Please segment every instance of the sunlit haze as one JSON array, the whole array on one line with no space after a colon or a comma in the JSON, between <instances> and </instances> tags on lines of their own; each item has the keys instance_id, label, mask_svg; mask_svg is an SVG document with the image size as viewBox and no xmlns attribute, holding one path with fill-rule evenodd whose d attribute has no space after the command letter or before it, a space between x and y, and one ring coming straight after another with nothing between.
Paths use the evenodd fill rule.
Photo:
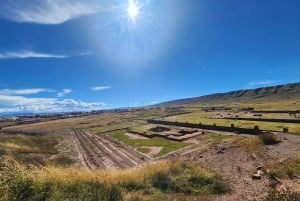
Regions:
<instances>
[{"instance_id":1,"label":"sunlit haze","mask_svg":"<svg viewBox=\"0 0 300 201\"><path fill-rule=\"evenodd\" d=\"M139 9L135 2L133 0L129 0L128 10L127 11L130 18L130 19L134 21L138 15L139 13Z\"/></svg>"}]
</instances>

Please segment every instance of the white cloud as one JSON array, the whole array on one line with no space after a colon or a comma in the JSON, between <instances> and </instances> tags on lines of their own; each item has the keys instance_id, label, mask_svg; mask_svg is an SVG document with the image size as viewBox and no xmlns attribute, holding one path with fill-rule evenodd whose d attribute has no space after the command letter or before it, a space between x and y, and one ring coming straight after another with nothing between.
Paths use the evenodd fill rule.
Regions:
<instances>
[{"instance_id":1,"label":"white cloud","mask_svg":"<svg viewBox=\"0 0 300 201\"><path fill-rule=\"evenodd\" d=\"M106 90L111 88L111 86L94 86L96 87L92 87L91 90L93 91L97 91Z\"/></svg>"},{"instance_id":2,"label":"white cloud","mask_svg":"<svg viewBox=\"0 0 300 201\"><path fill-rule=\"evenodd\" d=\"M148 104L153 105L158 104L160 102L154 101L152 101Z\"/></svg>"},{"instance_id":3,"label":"white cloud","mask_svg":"<svg viewBox=\"0 0 300 201\"><path fill-rule=\"evenodd\" d=\"M54 98L29 98L22 96L18 96L0 95L0 113L14 113L21 112L44 113L58 112L81 111L86 111L102 109L107 105L102 102L85 102L72 99L67 99L61 100Z\"/></svg>"},{"instance_id":4,"label":"white cloud","mask_svg":"<svg viewBox=\"0 0 300 201\"><path fill-rule=\"evenodd\" d=\"M70 89L63 89L61 92L57 93L58 98L59 97L63 97L68 94L72 92L72 90Z\"/></svg>"},{"instance_id":5,"label":"white cloud","mask_svg":"<svg viewBox=\"0 0 300 201\"><path fill-rule=\"evenodd\" d=\"M279 81L265 80L263 81L254 81L247 84L250 86L256 86L265 85L269 85L277 83Z\"/></svg>"},{"instance_id":6,"label":"white cloud","mask_svg":"<svg viewBox=\"0 0 300 201\"><path fill-rule=\"evenodd\" d=\"M36 94L44 92L54 92L54 90L41 88L33 88L31 89L20 89L16 90L10 89L4 89L0 90L0 95L27 95Z\"/></svg>"},{"instance_id":7,"label":"white cloud","mask_svg":"<svg viewBox=\"0 0 300 201\"><path fill-rule=\"evenodd\" d=\"M98 7L92 4L87 1L71 0L32 0L28 1L20 0L5 0L0 4L2 4L1 15L5 18L12 21L21 22L41 24L60 24L70 20L81 16L90 15L98 12Z\"/></svg>"},{"instance_id":8,"label":"white cloud","mask_svg":"<svg viewBox=\"0 0 300 201\"><path fill-rule=\"evenodd\" d=\"M66 58L69 56L67 55L49 54L44 53L40 53L32 51L28 51L24 50L26 51L14 52L10 52L0 53L0 59L17 59L34 58Z\"/></svg>"},{"instance_id":9,"label":"white cloud","mask_svg":"<svg viewBox=\"0 0 300 201\"><path fill-rule=\"evenodd\" d=\"M83 52L77 55L80 56L88 56L93 54L90 52Z\"/></svg>"}]
</instances>

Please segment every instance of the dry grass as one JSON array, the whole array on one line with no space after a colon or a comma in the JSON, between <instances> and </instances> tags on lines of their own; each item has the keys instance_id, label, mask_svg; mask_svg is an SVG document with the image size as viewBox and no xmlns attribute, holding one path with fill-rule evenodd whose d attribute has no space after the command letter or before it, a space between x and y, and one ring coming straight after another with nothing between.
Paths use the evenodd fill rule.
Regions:
<instances>
[{"instance_id":1,"label":"dry grass","mask_svg":"<svg viewBox=\"0 0 300 201\"><path fill-rule=\"evenodd\" d=\"M229 190L226 185L220 177L213 172L199 166L199 164L191 163L182 160L174 162L168 161L163 161L128 170L92 170L68 168L46 167L34 167L26 168L10 158L6 157L2 159L0 166L0 200L58 200L93 200L118 201L123 200L123 195L126 195L126 200L156 200L157 197L166 197L177 194L186 195L207 195L225 193ZM146 194L145 198L141 199L141 194ZM40 199L42 194L44 199ZM99 196L104 196L100 200Z\"/></svg>"},{"instance_id":2,"label":"dry grass","mask_svg":"<svg viewBox=\"0 0 300 201\"><path fill-rule=\"evenodd\" d=\"M291 159L282 163L275 162L268 167L269 173L269 174L271 177L273 176L281 178L288 178L293 179L293 177L299 177L300 175L300 155L298 155Z\"/></svg>"},{"instance_id":3,"label":"dry grass","mask_svg":"<svg viewBox=\"0 0 300 201\"><path fill-rule=\"evenodd\" d=\"M146 179L152 177L157 170L165 172L169 171L172 166L170 162L164 161L165 162L160 162L143 167L126 170L109 169L107 170L93 170L83 169L69 168L47 167L41 169L39 168L35 168L30 172L30 177L34 178L38 182L44 182L49 181L56 182L63 181L67 183L78 182L82 182L95 181L103 183L112 184L125 183L131 181L139 182L142 183Z\"/></svg>"}]
</instances>

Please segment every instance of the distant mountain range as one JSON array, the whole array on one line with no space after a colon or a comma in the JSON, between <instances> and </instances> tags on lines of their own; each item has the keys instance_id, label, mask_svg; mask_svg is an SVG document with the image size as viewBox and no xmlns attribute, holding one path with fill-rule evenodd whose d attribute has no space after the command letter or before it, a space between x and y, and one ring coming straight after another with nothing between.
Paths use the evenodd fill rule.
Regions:
<instances>
[{"instance_id":1,"label":"distant mountain range","mask_svg":"<svg viewBox=\"0 0 300 201\"><path fill-rule=\"evenodd\" d=\"M212 105L213 104L223 104L236 102L243 103L248 103L252 101L261 101L270 100L274 101L279 100L300 100L300 83L293 83L289 84L275 86L252 89L234 91L223 93L219 93L203 96L192 98L183 99L177 100L161 103L158 105L169 106L184 106L191 105L208 104Z\"/></svg>"}]
</instances>

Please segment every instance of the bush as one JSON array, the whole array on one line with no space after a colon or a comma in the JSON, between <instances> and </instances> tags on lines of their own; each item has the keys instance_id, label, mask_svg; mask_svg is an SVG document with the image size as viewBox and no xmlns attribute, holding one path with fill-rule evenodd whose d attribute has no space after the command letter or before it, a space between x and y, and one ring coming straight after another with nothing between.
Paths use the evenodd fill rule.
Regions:
<instances>
[{"instance_id":1,"label":"bush","mask_svg":"<svg viewBox=\"0 0 300 201\"><path fill-rule=\"evenodd\" d=\"M114 185L110 188L109 195L107 201L123 201L122 191L121 191L120 187L116 186L118 185Z\"/></svg>"},{"instance_id":2,"label":"bush","mask_svg":"<svg viewBox=\"0 0 300 201\"><path fill-rule=\"evenodd\" d=\"M264 145L271 145L278 144L279 142L273 134L263 134L259 136L260 139Z\"/></svg>"},{"instance_id":3,"label":"bush","mask_svg":"<svg viewBox=\"0 0 300 201\"><path fill-rule=\"evenodd\" d=\"M0 157L6 154L6 151L5 150L0 148Z\"/></svg>"},{"instance_id":4,"label":"bush","mask_svg":"<svg viewBox=\"0 0 300 201\"><path fill-rule=\"evenodd\" d=\"M188 180L191 186L195 187L199 187L208 185L213 183L213 179L212 178L197 176L191 176Z\"/></svg>"},{"instance_id":5,"label":"bush","mask_svg":"<svg viewBox=\"0 0 300 201\"><path fill-rule=\"evenodd\" d=\"M230 192L231 189L230 188L228 184L226 183L225 182L222 178L218 177L214 178L214 179L212 187L212 190L214 194L224 194L228 192Z\"/></svg>"},{"instance_id":6,"label":"bush","mask_svg":"<svg viewBox=\"0 0 300 201\"><path fill-rule=\"evenodd\" d=\"M32 200L35 194L32 180L26 179L15 179L17 180L13 181L9 184L9 190L8 195L11 201L18 201L22 200L23 201Z\"/></svg>"},{"instance_id":7,"label":"bush","mask_svg":"<svg viewBox=\"0 0 300 201\"><path fill-rule=\"evenodd\" d=\"M157 188L163 191L166 191L169 187L171 183L171 179L168 173L164 172L158 172L155 174L154 175L152 179L152 185Z\"/></svg>"}]
</instances>

